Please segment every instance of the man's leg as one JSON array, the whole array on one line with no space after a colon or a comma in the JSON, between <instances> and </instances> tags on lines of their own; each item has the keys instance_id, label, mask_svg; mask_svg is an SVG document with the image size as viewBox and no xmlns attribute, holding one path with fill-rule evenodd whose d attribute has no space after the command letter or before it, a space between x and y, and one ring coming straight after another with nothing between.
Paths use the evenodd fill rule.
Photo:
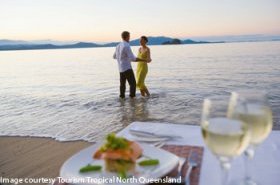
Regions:
<instances>
[{"instance_id":1,"label":"man's leg","mask_svg":"<svg viewBox=\"0 0 280 185\"><path fill-rule=\"evenodd\" d=\"M125 72L121 72L120 75L120 98L125 98L126 83L126 77Z\"/></svg>"},{"instance_id":2,"label":"man's leg","mask_svg":"<svg viewBox=\"0 0 280 185\"><path fill-rule=\"evenodd\" d=\"M133 70L131 68L130 70L126 71L126 75L128 82L130 86L130 97L133 98L135 97L136 91L136 82Z\"/></svg>"}]
</instances>

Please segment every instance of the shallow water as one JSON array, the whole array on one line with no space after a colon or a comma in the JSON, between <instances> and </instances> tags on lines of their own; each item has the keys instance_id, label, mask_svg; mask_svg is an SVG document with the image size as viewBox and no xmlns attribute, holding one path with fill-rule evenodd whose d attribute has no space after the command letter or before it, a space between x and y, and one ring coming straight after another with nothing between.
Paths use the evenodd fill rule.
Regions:
<instances>
[{"instance_id":1,"label":"shallow water","mask_svg":"<svg viewBox=\"0 0 280 185\"><path fill-rule=\"evenodd\" d=\"M84 140L93 141L104 136L107 132L118 131L134 121L168 122L178 124L199 124L202 101L204 97L211 95L224 95L236 89L258 89L267 91L274 115L274 128L280 128L280 41L279 42L237 43L169 46L151 46L153 62L149 64L149 71L146 83L152 94L150 99L138 97L133 101L127 99L123 101L118 100L119 76L116 62L112 58L113 48L68 49L54 50L6 51L0 52L0 135L9 135L53 137L59 140ZM137 47L133 47L133 51L137 52Z\"/></svg>"}]
</instances>

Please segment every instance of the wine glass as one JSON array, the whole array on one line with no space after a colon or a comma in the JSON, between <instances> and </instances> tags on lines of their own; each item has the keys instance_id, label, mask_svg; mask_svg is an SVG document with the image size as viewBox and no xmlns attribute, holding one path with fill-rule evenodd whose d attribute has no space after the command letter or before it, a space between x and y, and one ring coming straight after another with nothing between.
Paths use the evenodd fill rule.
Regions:
<instances>
[{"instance_id":1,"label":"wine glass","mask_svg":"<svg viewBox=\"0 0 280 185\"><path fill-rule=\"evenodd\" d=\"M250 139L250 133L247 125L241 120L235 119L229 117L231 108L229 102L229 98L224 98L219 96L204 99L202 114L201 122L201 126L203 138L205 143L212 153L216 156L220 163L222 174L221 185L226 185L228 180L228 173L231 166L231 160L235 157L241 155L244 150L248 147Z\"/></svg>"},{"instance_id":2,"label":"wine glass","mask_svg":"<svg viewBox=\"0 0 280 185\"><path fill-rule=\"evenodd\" d=\"M272 116L272 112L269 105L266 93L259 91L259 92L248 90L247 91L233 92L231 96L232 107L234 107L232 110L232 117L235 119L239 119L246 123L251 132L251 135L249 147L244 151L245 157L245 178L242 184L249 185L258 185L258 183L253 180L252 176L253 160L255 153L256 148L267 138L271 131L273 126Z\"/></svg>"}]
</instances>

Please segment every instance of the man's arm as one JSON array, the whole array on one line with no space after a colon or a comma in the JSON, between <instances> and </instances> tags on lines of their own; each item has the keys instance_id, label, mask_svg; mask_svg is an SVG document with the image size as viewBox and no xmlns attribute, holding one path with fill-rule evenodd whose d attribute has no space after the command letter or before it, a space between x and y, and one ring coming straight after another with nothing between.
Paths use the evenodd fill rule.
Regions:
<instances>
[{"instance_id":1,"label":"man's arm","mask_svg":"<svg viewBox=\"0 0 280 185\"><path fill-rule=\"evenodd\" d=\"M113 55L113 59L117 59L116 56L116 49Z\"/></svg>"},{"instance_id":2,"label":"man's arm","mask_svg":"<svg viewBox=\"0 0 280 185\"><path fill-rule=\"evenodd\" d=\"M136 61L137 59L134 55L130 47L128 46L125 47L125 48L127 56L130 61Z\"/></svg>"},{"instance_id":3,"label":"man's arm","mask_svg":"<svg viewBox=\"0 0 280 185\"><path fill-rule=\"evenodd\" d=\"M148 61L135 57L134 54L132 52L131 48L129 47L127 47L127 55L130 61L139 62L146 62Z\"/></svg>"},{"instance_id":4,"label":"man's arm","mask_svg":"<svg viewBox=\"0 0 280 185\"><path fill-rule=\"evenodd\" d=\"M143 59L137 58L136 58L135 62L146 62L148 61Z\"/></svg>"}]
</instances>

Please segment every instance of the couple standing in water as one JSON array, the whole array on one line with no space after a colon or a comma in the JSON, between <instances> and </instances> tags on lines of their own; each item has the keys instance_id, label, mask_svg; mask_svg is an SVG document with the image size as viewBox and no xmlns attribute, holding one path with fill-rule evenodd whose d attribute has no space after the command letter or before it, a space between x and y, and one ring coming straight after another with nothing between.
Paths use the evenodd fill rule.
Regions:
<instances>
[{"instance_id":1,"label":"couple standing in water","mask_svg":"<svg viewBox=\"0 0 280 185\"><path fill-rule=\"evenodd\" d=\"M127 81L128 81L130 88L130 97L134 99L136 92L136 86L140 91L142 96L150 96L150 94L146 86L145 85L145 79L148 71L148 67L147 63L151 63L151 58L150 49L147 47L148 39L145 35L140 38L140 43L141 47L139 48L137 57L135 57L133 53L129 44L130 38L130 33L126 31L124 31L121 35L123 42L119 43L116 47L116 50L113 56L113 58L117 60L120 74L120 98L125 98L126 82ZM135 78L134 73L131 65L131 61L136 62L138 62L136 76L136 81Z\"/></svg>"}]
</instances>

